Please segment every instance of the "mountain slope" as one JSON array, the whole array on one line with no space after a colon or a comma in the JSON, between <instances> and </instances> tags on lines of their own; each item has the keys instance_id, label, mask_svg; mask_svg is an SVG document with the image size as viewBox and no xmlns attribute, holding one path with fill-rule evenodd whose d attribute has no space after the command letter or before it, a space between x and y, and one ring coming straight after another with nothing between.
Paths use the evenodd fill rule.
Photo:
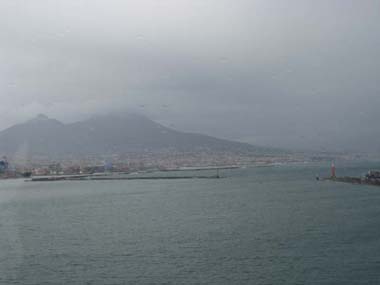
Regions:
<instances>
[{"instance_id":1,"label":"mountain slope","mask_svg":"<svg viewBox=\"0 0 380 285\"><path fill-rule=\"evenodd\" d=\"M68 124L64 124L56 120L40 115L33 119L22 124L15 125L5 130L0 132L0 154L11 156L21 153L29 157L40 156L52 158L61 158L71 156L104 155L111 154L120 154L134 152L159 151L167 150L180 151L200 151L198 150L217 152L256 152L265 150L247 144L229 141L204 135L180 132L163 126L143 116L134 114L122 116L113 115L95 117L85 121Z\"/></svg>"}]
</instances>

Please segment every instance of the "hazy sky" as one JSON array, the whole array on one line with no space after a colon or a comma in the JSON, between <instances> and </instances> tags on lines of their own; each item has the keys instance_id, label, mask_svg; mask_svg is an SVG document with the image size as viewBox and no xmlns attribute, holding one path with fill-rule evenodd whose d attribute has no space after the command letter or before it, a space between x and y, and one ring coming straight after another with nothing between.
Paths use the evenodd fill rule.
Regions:
<instances>
[{"instance_id":1,"label":"hazy sky","mask_svg":"<svg viewBox=\"0 0 380 285\"><path fill-rule=\"evenodd\" d=\"M330 149L359 149L372 147L379 150L380 138L380 1L350 0L228 0L118 0L32 0L0 0L0 129L42 113L66 122L82 119L97 113L137 111L176 129L197 132L264 145L301 148Z\"/></svg>"}]
</instances>

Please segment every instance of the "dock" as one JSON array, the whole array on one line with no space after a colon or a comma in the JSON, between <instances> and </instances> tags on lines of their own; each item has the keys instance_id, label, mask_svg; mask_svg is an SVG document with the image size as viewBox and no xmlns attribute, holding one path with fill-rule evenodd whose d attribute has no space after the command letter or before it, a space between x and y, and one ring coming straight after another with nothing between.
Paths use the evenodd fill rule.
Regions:
<instances>
[{"instance_id":1,"label":"dock","mask_svg":"<svg viewBox=\"0 0 380 285\"><path fill-rule=\"evenodd\" d=\"M331 167L331 176L322 180L347 183L354 184L365 185L380 186L380 171L376 171L370 170L368 172L365 176L359 177L353 177L347 176L339 177L336 175L336 171L334 162L332 162ZM319 176L317 174L317 180L319 180Z\"/></svg>"},{"instance_id":2,"label":"dock","mask_svg":"<svg viewBox=\"0 0 380 285\"><path fill-rule=\"evenodd\" d=\"M323 180L338 182L354 184L366 185L379 186L380 186L380 181L369 180L363 179L359 177L350 177L347 176L343 177L336 177L324 178Z\"/></svg>"}]
</instances>

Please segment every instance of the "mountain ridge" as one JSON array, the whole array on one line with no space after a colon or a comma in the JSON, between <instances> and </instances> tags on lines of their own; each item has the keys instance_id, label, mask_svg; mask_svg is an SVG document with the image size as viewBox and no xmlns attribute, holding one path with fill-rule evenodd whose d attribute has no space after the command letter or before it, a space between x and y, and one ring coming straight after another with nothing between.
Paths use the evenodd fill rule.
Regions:
<instances>
[{"instance_id":1,"label":"mountain ridge","mask_svg":"<svg viewBox=\"0 0 380 285\"><path fill-rule=\"evenodd\" d=\"M86 120L65 124L55 119L49 118L45 115L39 114L34 118L23 123L14 125L0 132L0 154L12 157L20 153L29 158L39 156L48 157L53 159L74 156L78 157L92 155L124 154L134 152L144 152L169 150L183 152L199 151L222 152L249 153L265 151L266 148L253 146L249 144L221 139L206 135L194 133L183 132L166 127L144 116L138 114L108 115L96 116Z\"/></svg>"}]
</instances>

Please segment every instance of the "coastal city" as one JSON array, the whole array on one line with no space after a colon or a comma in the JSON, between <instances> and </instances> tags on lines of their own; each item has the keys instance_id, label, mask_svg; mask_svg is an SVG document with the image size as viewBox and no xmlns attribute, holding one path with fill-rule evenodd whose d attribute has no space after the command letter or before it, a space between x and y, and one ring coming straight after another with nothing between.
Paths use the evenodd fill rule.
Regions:
<instances>
[{"instance_id":1,"label":"coastal city","mask_svg":"<svg viewBox=\"0 0 380 285\"><path fill-rule=\"evenodd\" d=\"M277 163L288 163L301 161L301 157L297 157L293 155L271 156L262 155L260 156L247 156L224 153L183 153L179 152L163 153L147 153L91 157L90 156L78 159L74 158L69 158L54 161L44 158L36 158L32 160L19 162L4 156L0 161L0 178L11 178L37 176L56 175L69 175L88 174L110 172L118 172L127 173L139 171L161 171L176 170L187 167L217 167L236 166L259 165L269 165Z\"/></svg>"},{"instance_id":2,"label":"coastal city","mask_svg":"<svg viewBox=\"0 0 380 285\"><path fill-rule=\"evenodd\" d=\"M211 153L206 151L192 152L184 152L168 151L166 152L156 152L134 153L119 155L119 154L99 156L88 156L80 158L65 158L54 160L49 159L45 157L36 157L29 159L10 158L6 156L2 156L0 163L0 179L13 178L19 178L35 176L64 175L73 175L116 172L123 173L129 173L141 171L165 171L199 167L204 168L242 167L245 166L269 166L296 163L305 163L337 160L354 160L362 157L358 155L341 154L321 153L309 154L299 153L257 154L235 153L219 152Z\"/></svg>"}]
</instances>

